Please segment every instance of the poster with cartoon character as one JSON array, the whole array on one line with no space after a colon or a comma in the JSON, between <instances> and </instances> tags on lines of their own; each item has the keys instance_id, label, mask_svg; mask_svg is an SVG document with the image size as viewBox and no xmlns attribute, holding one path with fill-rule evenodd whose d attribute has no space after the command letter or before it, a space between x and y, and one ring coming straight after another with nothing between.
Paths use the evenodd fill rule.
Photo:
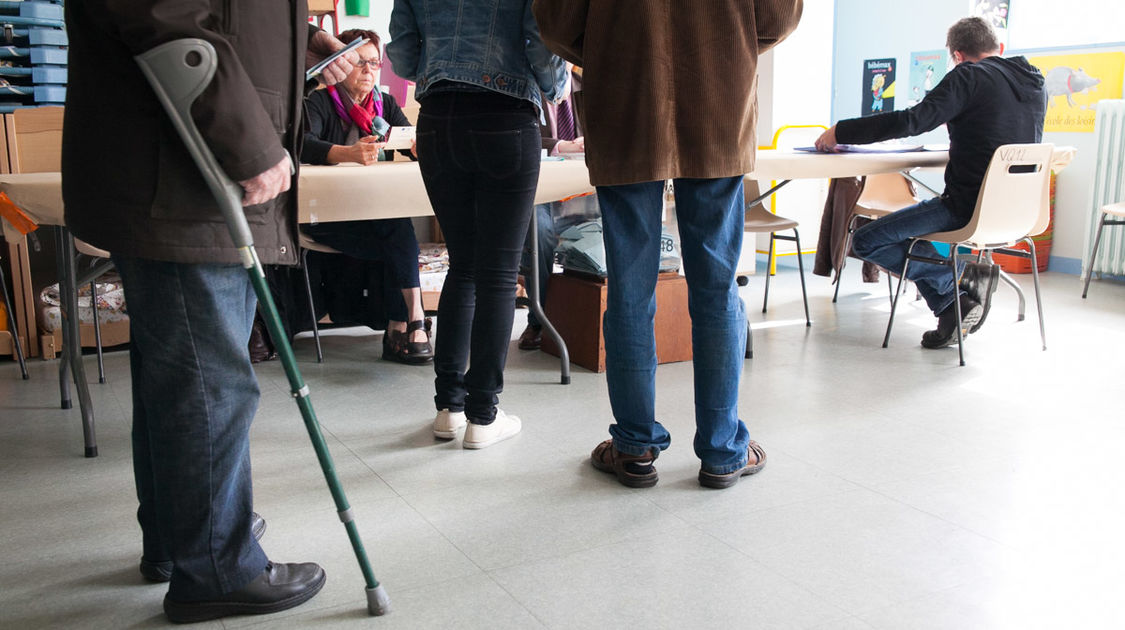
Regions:
<instances>
[{"instance_id":1,"label":"poster with cartoon character","mask_svg":"<svg viewBox=\"0 0 1125 630\"><path fill-rule=\"evenodd\" d=\"M895 68L898 59L892 58L887 59L873 59L864 61L863 78L862 84L863 90L861 105L861 116L866 116L894 110L895 82Z\"/></svg>"},{"instance_id":2,"label":"poster with cartoon character","mask_svg":"<svg viewBox=\"0 0 1125 630\"><path fill-rule=\"evenodd\" d=\"M947 69L947 60L948 54L945 49L911 53L909 76L910 93L908 97L908 105L913 106L922 100L945 76Z\"/></svg>"},{"instance_id":3,"label":"poster with cartoon character","mask_svg":"<svg viewBox=\"0 0 1125 630\"><path fill-rule=\"evenodd\" d=\"M970 15L982 17L990 23L996 33L999 42L1007 46L1010 3L1006 0L970 0Z\"/></svg>"},{"instance_id":4,"label":"poster with cartoon character","mask_svg":"<svg viewBox=\"0 0 1125 630\"><path fill-rule=\"evenodd\" d=\"M1123 75L1125 71L1125 52L1107 52L1099 53L1041 56L1029 57L1029 62L1040 69L1045 78L1045 88L1049 97L1044 130L1050 132L1070 132L1093 133L1096 114L1097 102L1103 99L1121 99L1123 92Z\"/></svg>"}]
</instances>

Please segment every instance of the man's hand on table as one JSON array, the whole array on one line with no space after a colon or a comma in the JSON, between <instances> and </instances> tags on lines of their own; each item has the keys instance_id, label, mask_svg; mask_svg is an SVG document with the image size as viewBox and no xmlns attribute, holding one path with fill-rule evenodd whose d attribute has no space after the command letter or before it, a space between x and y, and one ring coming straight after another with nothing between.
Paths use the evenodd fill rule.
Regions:
<instances>
[{"instance_id":1,"label":"man's hand on table","mask_svg":"<svg viewBox=\"0 0 1125 630\"><path fill-rule=\"evenodd\" d=\"M816 149L821 152L835 152L837 144L836 135L836 126L834 125L819 136L815 142Z\"/></svg>"}]
</instances>

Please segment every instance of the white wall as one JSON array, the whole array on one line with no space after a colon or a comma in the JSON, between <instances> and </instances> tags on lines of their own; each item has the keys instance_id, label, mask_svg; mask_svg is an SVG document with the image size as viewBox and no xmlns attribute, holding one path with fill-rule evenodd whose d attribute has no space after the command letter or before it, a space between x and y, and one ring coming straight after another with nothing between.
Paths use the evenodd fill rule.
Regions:
<instances>
[{"instance_id":1,"label":"white wall","mask_svg":"<svg viewBox=\"0 0 1125 630\"><path fill-rule=\"evenodd\" d=\"M790 125L818 124L827 126L830 122L831 105L834 4L833 0L805 0L804 9L799 27L784 41L759 59L759 145L768 145L777 129ZM802 247L805 252L814 250L828 182L813 180L796 180L775 195L777 213L798 220L803 237ZM810 145L820 131L788 131L778 140L781 146ZM758 235L757 250L765 252L768 246L768 235ZM796 247L789 243L777 242L778 252L786 253L794 251ZM762 182L762 190L768 189L768 183Z\"/></svg>"}]
</instances>

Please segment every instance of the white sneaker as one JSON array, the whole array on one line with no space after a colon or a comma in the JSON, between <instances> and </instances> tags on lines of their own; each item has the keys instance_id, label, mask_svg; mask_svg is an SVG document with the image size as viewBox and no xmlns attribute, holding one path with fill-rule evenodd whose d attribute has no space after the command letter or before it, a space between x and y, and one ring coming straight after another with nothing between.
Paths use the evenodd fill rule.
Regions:
<instances>
[{"instance_id":1,"label":"white sneaker","mask_svg":"<svg viewBox=\"0 0 1125 630\"><path fill-rule=\"evenodd\" d=\"M433 433L436 438L447 439L455 439L459 430L467 424L466 414L462 411L451 411L447 409L443 409L437 412L433 425Z\"/></svg>"},{"instance_id":2,"label":"white sneaker","mask_svg":"<svg viewBox=\"0 0 1125 630\"><path fill-rule=\"evenodd\" d=\"M497 408L495 419L491 424L483 425L469 423L466 430L462 446L466 449L481 449L515 436L521 431L522 427L520 419L513 415L509 415Z\"/></svg>"}]
</instances>

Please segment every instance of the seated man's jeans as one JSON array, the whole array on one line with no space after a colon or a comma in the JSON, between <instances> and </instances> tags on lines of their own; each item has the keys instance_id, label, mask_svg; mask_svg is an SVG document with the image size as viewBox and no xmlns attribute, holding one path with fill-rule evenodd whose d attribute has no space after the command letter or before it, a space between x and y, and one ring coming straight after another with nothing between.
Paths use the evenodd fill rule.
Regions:
<instances>
[{"instance_id":1,"label":"seated man's jeans","mask_svg":"<svg viewBox=\"0 0 1125 630\"><path fill-rule=\"evenodd\" d=\"M747 321L734 278L742 244L744 218L742 176L716 179L675 179L675 197L684 271L688 285L692 334L696 432L693 446L706 471L722 475L740 469L747 461L749 431L738 415L738 393L745 352ZM609 427L616 448L625 454L642 455L652 448L663 450L670 446L670 434L655 418L655 373L657 365L654 329L655 293L659 264L664 182L657 181L626 185L598 187L598 200L602 211L608 273L607 308L604 319L607 373L610 401L616 423Z\"/></svg>"},{"instance_id":2,"label":"seated man's jeans","mask_svg":"<svg viewBox=\"0 0 1125 630\"><path fill-rule=\"evenodd\" d=\"M122 278L129 310L133 413L132 443L144 558L153 561L173 560L174 568L168 594L179 601L203 599L242 588L264 570L269 559L251 534L252 491L248 432L258 404L259 388L246 350L257 301L245 269L237 265L179 264L113 255L113 260Z\"/></svg>"},{"instance_id":3,"label":"seated man's jeans","mask_svg":"<svg viewBox=\"0 0 1125 630\"><path fill-rule=\"evenodd\" d=\"M559 234L576 224L596 219L600 216L595 195L588 195L561 202L553 202L535 205L538 235L538 278L539 301L542 306L546 303L546 296L549 280L554 268L555 253L559 243ZM530 227L521 260L521 270L525 275L531 273L531 235ZM541 325L533 311L529 309L527 319L528 325L537 327Z\"/></svg>"},{"instance_id":4,"label":"seated man's jeans","mask_svg":"<svg viewBox=\"0 0 1125 630\"><path fill-rule=\"evenodd\" d=\"M966 220L959 217L945 206L940 198L933 198L884 216L857 229L853 237L852 246L856 256L881 267L897 275L901 273L909 243L909 238L931 233L958 229L966 225ZM907 272L907 279L914 282L928 306L936 315L952 304L955 296L953 277L948 267L912 261ZM945 258L928 242L919 242L913 249L913 254L935 258Z\"/></svg>"}]
</instances>

